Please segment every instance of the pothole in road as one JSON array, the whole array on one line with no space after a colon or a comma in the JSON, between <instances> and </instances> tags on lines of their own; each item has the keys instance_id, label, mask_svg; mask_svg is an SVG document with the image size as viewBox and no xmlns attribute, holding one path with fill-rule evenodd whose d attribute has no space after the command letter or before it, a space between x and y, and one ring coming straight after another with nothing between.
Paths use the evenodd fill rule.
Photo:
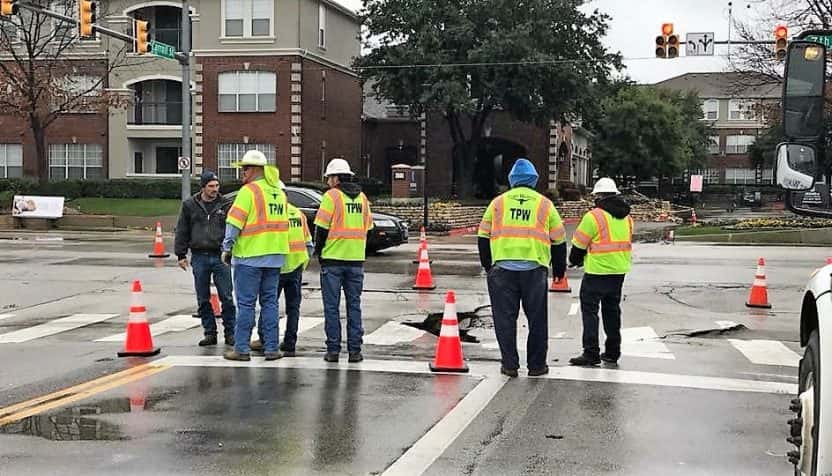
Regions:
<instances>
[{"instance_id":1,"label":"pothole in road","mask_svg":"<svg viewBox=\"0 0 832 476\"><path fill-rule=\"evenodd\" d=\"M701 329L697 330L683 330L666 332L664 337L668 337L677 336L695 338L719 338L733 336L741 336L750 332L749 328L742 324L737 324L725 327Z\"/></svg>"},{"instance_id":2,"label":"pothole in road","mask_svg":"<svg viewBox=\"0 0 832 476\"><path fill-rule=\"evenodd\" d=\"M490 312L485 312L486 309L490 310L491 305L483 305L470 312L457 312L457 317L459 324L460 339L464 342L473 343L478 343L479 339L468 332L474 329L488 329L493 328L493 319ZM440 334L443 316L443 312L428 313L426 318L422 322L406 321L401 324L425 331L437 336Z\"/></svg>"}]
</instances>

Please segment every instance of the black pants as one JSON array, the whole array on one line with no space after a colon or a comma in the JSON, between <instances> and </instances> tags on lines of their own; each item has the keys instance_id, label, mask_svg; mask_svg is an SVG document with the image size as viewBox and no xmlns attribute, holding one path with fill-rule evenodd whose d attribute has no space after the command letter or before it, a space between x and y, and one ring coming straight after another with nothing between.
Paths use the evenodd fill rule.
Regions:
<instances>
[{"instance_id":1,"label":"black pants","mask_svg":"<svg viewBox=\"0 0 832 476\"><path fill-rule=\"evenodd\" d=\"M488 274L487 281L496 335L500 349L502 366L507 369L514 370L519 368L519 357L517 349L517 320L521 303L528 320L529 332L527 343L527 364L529 369L541 369L546 366L546 360L548 345L548 309L547 268L541 267L527 271L510 271L494 266Z\"/></svg>"},{"instance_id":2,"label":"black pants","mask_svg":"<svg viewBox=\"0 0 832 476\"><path fill-rule=\"evenodd\" d=\"M583 344L584 354L596 358L600 356L599 341L599 318L598 313L600 304L604 330L606 336L605 351L611 358L616 359L620 357L621 337L621 316L620 303L625 275L599 275L585 274L581 283L580 296L583 326Z\"/></svg>"}]
</instances>

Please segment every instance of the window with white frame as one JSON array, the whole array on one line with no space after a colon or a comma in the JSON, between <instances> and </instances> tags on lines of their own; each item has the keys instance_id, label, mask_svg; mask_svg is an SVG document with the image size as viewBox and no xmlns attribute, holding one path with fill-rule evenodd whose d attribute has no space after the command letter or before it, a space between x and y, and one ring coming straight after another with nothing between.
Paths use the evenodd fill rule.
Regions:
<instances>
[{"instance_id":1,"label":"window with white frame","mask_svg":"<svg viewBox=\"0 0 832 476\"><path fill-rule=\"evenodd\" d=\"M103 149L101 145L95 144L49 144L49 171L50 179L56 180L73 179L103 179Z\"/></svg>"},{"instance_id":2,"label":"window with white frame","mask_svg":"<svg viewBox=\"0 0 832 476\"><path fill-rule=\"evenodd\" d=\"M22 144L0 144L0 178L17 178L22 177L23 155Z\"/></svg>"},{"instance_id":3,"label":"window with white frame","mask_svg":"<svg viewBox=\"0 0 832 476\"><path fill-rule=\"evenodd\" d=\"M756 137L749 135L730 135L726 137L726 154L742 154L747 153L749 146L755 142Z\"/></svg>"},{"instance_id":4,"label":"window with white frame","mask_svg":"<svg viewBox=\"0 0 832 476\"><path fill-rule=\"evenodd\" d=\"M20 41L20 30L16 22L15 17L2 17L0 20L0 38L9 43L14 43Z\"/></svg>"},{"instance_id":5,"label":"window with white frame","mask_svg":"<svg viewBox=\"0 0 832 476\"><path fill-rule=\"evenodd\" d=\"M319 2L319 25L318 32L319 30L318 45L319 47L324 48L326 47L326 16L327 10L326 6L323 2Z\"/></svg>"},{"instance_id":6,"label":"window with white frame","mask_svg":"<svg viewBox=\"0 0 832 476\"><path fill-rule=\"evenodd\" d=\"M53 40L58 43L66 44L74 39L76 32L76 25L73 23L53 18L52 20L53 36ZM51 11L70 17L77 16L76 0L54 0L50 3Z\"/></svg>"},{"instance_id":7,"label":"window with white frame","mask_svg":"<svg viewBox=\"0 0 832 476\"><path fill-rule=\"evenodd\" d=\"M728 120L742 120L746 121L754 119L754 105L751 101L736 99L731 99L729 102Z\"/></svg>"},{"instance_id":8,"label":"window with white frame","mask_svg":"<svg viewBox=\"0 0 832 476\"><path fill-rule=\"evenodd\" d=\"M98 97L103 89L103 78L91 75L76 74L63 77L56 80L54 102L54 109L60 108L63 112L82 113L93 113L97 112L93 98Z\"/></svg>"},{"instance_id":9,"label":"window with white frame","mask_svg":"<svg viewBox=\"0 0 832 476\"><path fill-rule=\"evenodd\" d=\"M234 71L219 74L219 112L276 112L276 74L272 72L256 71Z\"/></svg>"},{"instance_id":10,"label":"window with white frame","mask_svg":"<svg viewBox=\"0 0 832 476\"><path fill-rule=\"evenodd\" d=\"M719 140L720 140L719 136L709 136L708 151L711 154L720 154L720 145Z\"/></svg>"},{"instance_id":11,"label":"window with white frame","mask_svg":"<svg viewBox=\"0 0 832 476\"><path fill-rule=\"evenodd\" d=\"M725 168L725 184L754 184L756 181L756 173L755 169L747 168Z\"/></svg>"},{"instance_id":12,"label":"window with white frame","mask_svg":"<svg viewBox=\"0 0 832 476\"><path fill-rule=\"evenodd\" d=\"M274 0L224 0L223 15L224 37L267 37L272 35Z\"/></svg>"},{"instance_id":13,"label":"window with white frame","mask_svg":"<svg viewBox=\"0 0 832 476\"><path fill-rule=\"evenodd\" d=\"M720 183L721 175L720 169L710 168L706 169L697 171L694 175L703 175L703 183L710 184L716 184Z\"/></svg>"},{"instance_id":14,"label":"window with white frame","mask_svg":"<svg viewBox=\"0 0 832 476\"><path fill-rule=\"evenodd\" d=\"M274 145L270 144L225 143L218 145L218 157L217 162L218 170L218 174L221 180L239 180L239 168L232 167L232 164L240 160L245 153L250 150L258 150L264 154L269 164L276 164L276 150Z\"/></svg>"},{"instance_id":15,"label":"window with white frame","mask_svg":"<svg viewBox=\"0 0 832 476\"><path fill-rule=\"evenodd\" d=\"M763 169L762 178L762 182L766 184L770 184L774 182L774 169L770 168L765 168L767 169Z\"/></svg>"},{"instance_id":16,"label":"window with white frame","mask_svg":"<svg viewBox=\"0 0 832 476\"><path fill-rule=\"evenodd\" d=\"M703 103L703 119L708 120L718 120L719 116L719 101L716 99L706 99Z\"/></svg>"}]
</instances>

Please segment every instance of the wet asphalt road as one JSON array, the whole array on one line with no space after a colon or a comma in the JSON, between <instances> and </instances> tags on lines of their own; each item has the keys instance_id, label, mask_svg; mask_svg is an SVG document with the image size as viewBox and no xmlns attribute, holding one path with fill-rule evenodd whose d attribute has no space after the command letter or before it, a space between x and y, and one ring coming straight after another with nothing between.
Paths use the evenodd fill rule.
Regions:
<instances>
[{"instance_id":1,"label":"wet asphalt road","mask_svg":"<svg viewBox=\"0 0 832 476\"><path fill-rule=\"evenodd\" d=\"M810 272L825 261L829 249L640 244L634 250L634 269L625 282L624 327L634 330L618 370L546 379L503 380L496 373L500 359L487 310L465 330L478 341L462 345L473 372L466 376L437 376L424 373L436 346L436 337L400 323L424 321L428 312L442 312L444 290L455 289L461 312L489 303L471 238L431 240L435 292L413 292L415 242L369 259L364 296L365 366L322 368L323 334L318 321L323 317L316 266L307 271L301 320L312 326L300 334L299 359L278 361L282 367L262 367L261 358L249 368L230 368L216 362L223 348L196 348L201 333L196 318L189 327L169 329L153 338L165 356L196 356L196 362L177 363L156 374L77 394L79 399L52 407L34 405L29 416L0 427L0 474L385 474L631 474L791 474L784 457L789 392L795 384L799 306L802 288ZM129 282L141 278L152 325L193 312L192 276L176 268L173 259L157 263L146 258L152 239L146 232L116 233L0 233L0 362L0 420L10 414L2 408L145 363L115 358L122 343L97 340L125 331ZM580 319L576 307L581 271L569 270L572 294L550 295L550 366L556 368L580 351ZM3 336L78 314L113 314L113 318L17 343L2 342ZM771 311L747 310L744 303L760 255L767 257ZM767 364L738 350L745 342L777 350L778 359ZM420 471L394 472L404 460ZM729 333L718 330L728 322L735 325ZM526 331L521 316L520 341Z\"/></svg>"}]
</instances>

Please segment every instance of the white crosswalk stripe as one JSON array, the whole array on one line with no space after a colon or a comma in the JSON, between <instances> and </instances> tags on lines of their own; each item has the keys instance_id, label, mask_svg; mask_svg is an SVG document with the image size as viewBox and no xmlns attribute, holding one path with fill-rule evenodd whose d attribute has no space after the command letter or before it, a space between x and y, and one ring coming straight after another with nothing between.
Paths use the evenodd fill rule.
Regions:
<instances>
[{"instance_id":1,"label":"white crosswalk stripe","mask_svg":"<svg viewBox=\"0 0 832 476\"><path fill-rule=\"evenodd\" d=\"M750 361L755 364L784 366L795 367L799 365L800 356L779 341L769 340L748 340L728 339L732 346L738 350Z\"/></svg>"},{"instance_id":2,"label":"white crosswalk stripe","mask_svg":"<svg viewBox=\"0 0 832 476\"><path fill-rule=\"evenodd\" d=\"M675 357L664 343L658 341L658 336L652 327L621 328L621 335L622 339L621 348L622 355L626 356L650 358L673 360Z\"/></svg>"},{"instance_id":3,"label":"white crosswalk stripe","mask_svg":"<svg viewBox=\"0 0 832 476\"><path fill-rule=\"evenodd\" d=\"M364 336L364 344L373 345L394 345L415 340L424 336L427 332L393 321L386 323L368 335Z\"/></svg>"},{"instance_id":4,"label":"white crosswalk stripe","mask_svg":"<svg viewBox=\"0 0 832 476\"><path fill-rule=\"evenodd\" d=\"M0 344L5 343L21 343L30 341L39 338L53 335L107 320L118 316L118 314L75 314L70 316L49 321L45 323L16 331L0 335Z\"/></svg>"},{"instance_id":5,"label":"white crosswalk stripe","mask_svg":"<svg viewBox=\"0 0 832 476\"><path fill-rule=\"evenodd\" d=\"M569 310L568 315L571 316L577 315L578 311L579 311L580 307L579 303L572 303Z\"/></svg>"},{"instance_id":6,"label":"white crosswalk stripe","mask_svg":"<svg viewBox=\"0 0 832 476\"><path fill-rule=\"evenodd\" d=\"M0 320L8 319L14 317L14 314L0 314Z\"/></svg>"},{"instance_id":7,"label":"white crosswalk stripe","mask_svg":"<svg viewBox=\"0 0 832 476\"><path fill-rule=\"evenodd\" d=\"M201 325L200 320L194 318L190 315L176 315L169 318L150 325L151 335L155 337L166 333L183 331ZM123 342L126 337L126 332L113 335L95 340L95 342Z\"/></svg>"}]
</instances>

